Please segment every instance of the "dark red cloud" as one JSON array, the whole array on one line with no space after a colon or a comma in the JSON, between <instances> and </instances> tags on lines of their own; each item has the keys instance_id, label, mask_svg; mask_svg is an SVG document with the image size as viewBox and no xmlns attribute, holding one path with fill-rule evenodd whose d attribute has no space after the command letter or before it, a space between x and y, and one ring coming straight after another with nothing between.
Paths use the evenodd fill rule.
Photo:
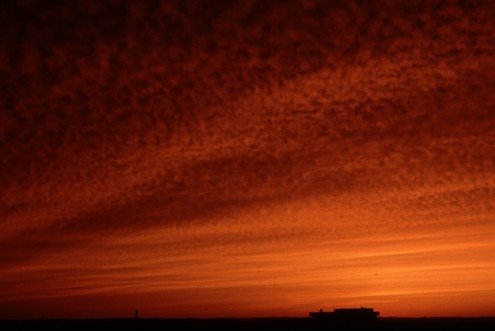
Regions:
<instances>
[{"instance_id":1,"label":"dark red cloud","mask_svg":"<svg viewBox=\"0 0 495 331\"><path fill-rule=\"evenodd\" d=\"M494 215L494 154L495 58L492 44L495 28L491 15L495 8L491 2L455 2L251 1L83 2L57 3L11 1L0 5L0 88L0 173L1 263L10 266L19 261L37 261L62 249L82 249L115 233L126 236L135 231L213 224L236 227L236 218L257 228L263 215L257 211L288 205L305 207L311 200L317 207L311 217L324 227L344 227L346 236L362 235L361 224L374 232L484 223ZM279 234L287 242L302 240L301 229ZM241 242L256 239L261 234L255 231ZM322 240L325 234L310 234ZM300 225L311 220L299 219ZM320 220L330 215L331 221Z\"/></svg>"}]
</instances>

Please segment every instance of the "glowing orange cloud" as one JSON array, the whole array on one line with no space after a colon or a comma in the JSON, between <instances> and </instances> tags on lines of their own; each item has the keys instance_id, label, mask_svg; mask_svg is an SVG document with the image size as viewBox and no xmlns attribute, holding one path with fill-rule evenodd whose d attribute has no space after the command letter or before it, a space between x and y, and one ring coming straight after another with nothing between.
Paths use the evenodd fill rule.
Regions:
<instances>
[{"instance_id":1,"label":"glowing orange cloud","mask_svg":"<svg viewBox=\"0 0 495 331\"><path fill-rule=\"evenodd\" d=\"M0 11L0 18L7 28L0 30L0 77L0 138L0 318L129 316L137 307L143 317L307 316L309 309L361 306L375 307L384 316L492 315L495 310L495 227L494 78L495 66L492 43L495 27L490 15L495 9L492 3L457 4L293 1L282 3L255 1L233 3L168 1L156 4L135 2L50 4L6 2Z\"/></svg>"}]
</instances>

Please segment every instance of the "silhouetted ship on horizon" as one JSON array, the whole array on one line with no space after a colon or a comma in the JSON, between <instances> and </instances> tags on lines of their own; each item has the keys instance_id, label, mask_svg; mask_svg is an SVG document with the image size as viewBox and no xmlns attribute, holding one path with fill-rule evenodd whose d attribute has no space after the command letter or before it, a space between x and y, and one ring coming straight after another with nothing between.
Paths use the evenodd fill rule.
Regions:
<instances>
[{"instance_id":1,"label":"silhouetted ship on horizon","mask_svg":"<svg viewBox=\"0 0 495 331\"><path fill-rule=\"evenodd\" d=\"M359 308L342 308L336 309L332 312L325 312L321 308L319 312L310 312L309 314L313 320L322 321L326 321L338 323L368 323L376 321L380 313L371 308L366 308L363 307Z\"/></svg>"}]
</instances>

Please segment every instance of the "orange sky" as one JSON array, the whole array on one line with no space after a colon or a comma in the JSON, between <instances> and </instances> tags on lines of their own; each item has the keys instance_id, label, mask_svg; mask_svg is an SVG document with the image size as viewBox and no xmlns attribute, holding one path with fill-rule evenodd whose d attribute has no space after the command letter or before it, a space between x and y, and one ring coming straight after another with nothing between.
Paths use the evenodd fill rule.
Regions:
<instances>
[{"instance_id":1,"label":"orange sky","mask_svg":"<svg viewBox=\"0 0 495 331\"><path fill-rule=\"evenodd\" d=\"M7 23L0 33L0 183L0 318L131 317L137 307L142 317L203 317L306 316L309 310L372 306L384 316L494 316L495 310L495 71L493 3L477 1L464 5L451 1L437 3L324 1L195 2L55 3L6 2L0 5L0 21Z\"/></svg>"}]
</instances>

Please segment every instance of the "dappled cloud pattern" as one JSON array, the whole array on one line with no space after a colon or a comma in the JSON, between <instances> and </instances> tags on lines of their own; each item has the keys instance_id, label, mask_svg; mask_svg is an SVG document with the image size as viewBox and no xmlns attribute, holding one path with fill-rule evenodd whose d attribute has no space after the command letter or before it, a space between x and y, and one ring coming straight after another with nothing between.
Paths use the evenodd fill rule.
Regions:
<instances>
[{"instance_id":1,"label":"dappled cloud pattern","mask_svg":"<svg viewBox=\"0 0 495 331\"><path fill-rule=\"evenodd\" d=\"M28 2L8 1L0 4L0 140L0 317L104 317L131 314L137 306L148 317L304 315L310 308L370 305L387 315L489 315L495 310L495 305L495 196L495 30L493 2L325 1L226 1Z\"/></svg>"}]
</instances>

